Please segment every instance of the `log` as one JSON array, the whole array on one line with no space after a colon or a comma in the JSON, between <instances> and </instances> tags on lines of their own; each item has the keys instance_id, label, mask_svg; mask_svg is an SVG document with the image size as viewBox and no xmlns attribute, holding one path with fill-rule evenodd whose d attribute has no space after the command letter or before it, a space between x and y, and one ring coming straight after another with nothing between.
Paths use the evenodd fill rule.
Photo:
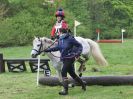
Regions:
<instances>
[{"instance_id":1,"label":"log","mask_svg":"<svg viewBox=\"0 0 133 99\"><path fill-rule=\"evenodd\" d=\"M86 81L86 85L101 85L105 86L120 85L133 85L133 76L129 76L125 75L123 76L91 76L87 77L89 76L83 77L80 78L85 81ZM54 86L61 85L57 77L40 77L39 82L39 84L43 85ZM75 85L79 85L76 83L75 82L72 78L71 78L69 78L69 83L74 83Z\"/></svg>"}]
</instances>

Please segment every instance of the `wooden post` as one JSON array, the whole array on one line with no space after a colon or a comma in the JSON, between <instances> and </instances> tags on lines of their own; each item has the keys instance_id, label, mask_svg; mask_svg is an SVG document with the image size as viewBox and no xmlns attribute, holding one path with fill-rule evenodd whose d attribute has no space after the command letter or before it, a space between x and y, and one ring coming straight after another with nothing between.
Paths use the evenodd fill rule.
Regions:
<instances>
[{"instance_id":1,"label":"wooden post","mask_svg":"<svg viewBox=\"0 0 133 99\"><path fill-rule=\"evenodd\" d=\"M5 65L3 59L3 55L4 54L0 53L0 73L4 73L5 71Z\"/></svg>"}]
</instances>

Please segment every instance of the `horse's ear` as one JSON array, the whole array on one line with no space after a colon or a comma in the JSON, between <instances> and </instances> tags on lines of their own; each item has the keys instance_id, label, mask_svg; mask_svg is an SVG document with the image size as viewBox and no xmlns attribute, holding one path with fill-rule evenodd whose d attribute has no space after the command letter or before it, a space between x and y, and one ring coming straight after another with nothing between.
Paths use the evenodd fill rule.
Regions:
<instances>
[{"instance_id":1,"label":"horse's ear","mask_svg":"<svg viewBox=\"0 0 133 99\"><path fill-rule=\"evenodd\" d=\"M34 36L34 39L38 37Z\"/></svg>"},{"instance_id":2,"label":"horse's ear","mask_svg":"<svg viewBox=\"0 0 133 99\"><path fill-rule=\"evenodd\" d=\"M39 37L37 37L40 42L41 38Z\"/></svg>"}]
</instances>

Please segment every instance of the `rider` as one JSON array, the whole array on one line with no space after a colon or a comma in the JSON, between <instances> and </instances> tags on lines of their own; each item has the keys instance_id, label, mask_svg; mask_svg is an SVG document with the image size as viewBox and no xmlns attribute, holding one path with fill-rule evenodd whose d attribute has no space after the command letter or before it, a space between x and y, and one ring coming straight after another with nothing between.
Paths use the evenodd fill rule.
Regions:
<instances>
[{"instance_id":1,"label":"rider","mask_svg":"<svg viewBox=\"0 0 133 99\"><path fill-rule=\"evenodd\" d=\"M64 20L65 16L63 9L59 8L55 14L57 22L56 20L56 22L52 29L51 34L51 39L53 39L53 40L59 37L60 33L59 29L61 28L64 23L67 27L68 26L66 21Z\"/></svg>"},{"instance_id":2,"label":"rider","mask_svg":"<svg viewBox=\"0 0 133 99\"><path fill-rule=\"evenodd\" d=\"M77 41L76 40L73 36L72 37L68 31L68 27L65 23L64 25L63 23L62 28L59 29L61 34L60 35L59 37L57 46L54 46L56 47L46 49L45 52L57 51L59 50L61 54L61 57L60 58L63 63L62 71L62 75L63 79L62 84L64 89L58 93L61 95L67 95L68 93L68 81L67 74L68 72L70 76L81 85L83 90L85 91L86 90L86 86L84 82L82 80L75 72L74 64L76 56L77 57L79 57L82 51L82 45Z\"/></svg>"}]
</instances>

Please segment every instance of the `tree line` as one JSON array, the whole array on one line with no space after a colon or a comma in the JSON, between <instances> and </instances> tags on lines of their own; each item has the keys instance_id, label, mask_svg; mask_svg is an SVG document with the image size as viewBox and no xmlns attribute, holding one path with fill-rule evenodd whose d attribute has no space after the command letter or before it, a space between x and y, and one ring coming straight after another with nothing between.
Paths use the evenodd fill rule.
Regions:
<instances>
[{"instance_id":1,"label":"tree line","mask_svg":"<svg viewBox=\"0 0 133 99\"><path fill-rule=\"evenodd\" d=\"M77 27L77 35L80 36L87 37L92 39L96 39L97 35L96 33L96 29L100 29L101 35L101 39L119 39L121 36L121 29L123 28L127 31L123 34L125 38L133 38L132 30L133 26L133 1L131 0L55 0L54 4L53 4L46 2L48 0L0 0L0 46L21 46L29 44L31 44L32 41L34 36L45 36L50 37L50 32L52 27L55 22L55 18L54 14L58 7L62 7L65 11L66 17L66 19L72 32L73 32L74 20L77 20L83 24Z\"/></svg>"}]
</instances>

